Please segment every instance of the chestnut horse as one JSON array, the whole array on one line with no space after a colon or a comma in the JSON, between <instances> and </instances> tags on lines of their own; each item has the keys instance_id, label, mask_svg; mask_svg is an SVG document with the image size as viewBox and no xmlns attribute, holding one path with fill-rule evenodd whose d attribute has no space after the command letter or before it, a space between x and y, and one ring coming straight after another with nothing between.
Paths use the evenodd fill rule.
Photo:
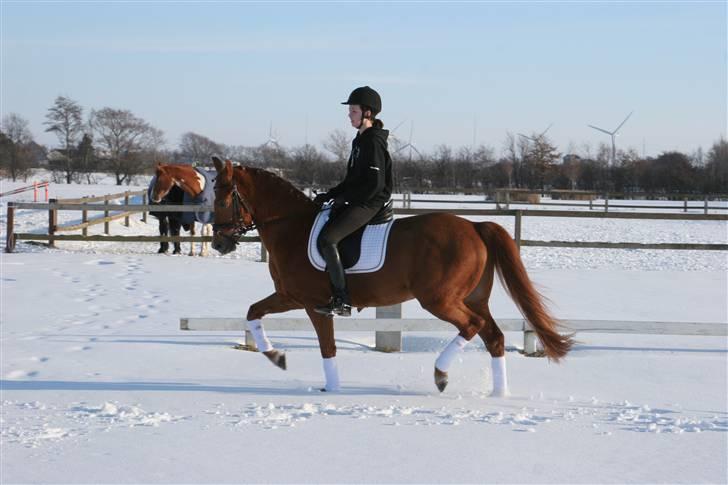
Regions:
<instances>
[{"instance_id":1,"label":"chestnut horse","mask_svg":"<svg viewBox=\"0 0 728 485\"><path fill-rule=\"evenodd\" d=\"M435 363L435 383L441 392L447 384L447 371L454 358L475 335L480 336L492 358L493 395L503 396L508 394L505 366L504 336L491 315L488 304L496 270L509 293L540 339L547 357L557 361L568 353L573 343L571 336L558 334L556 321L552 318L529 279L514 241L504 228L492 222L473 222L449 213L433 213L397 219L390 232L385 263L378 272L347 275L352 305L359 308L394 305L414 298L434 316L455 326L460 334L443 350ZM248 230L256 228L269 253L269 268L276 292L250 306L247 316L248 326L260 350L275 364L285 370L285 354L273 347L265 335L261 319L266 315L304 308L310 318L317 334L324 365L326 384L322 390L330 391L339 389L339 376L335 361L336 349L333 318L315 312L314 307L328 302L331 292L327 274L314 268L307 258L307 244L318 206L290 183L263 169L236 166L213 156L216 171L213 248L224 254L234 250L239 238Z\"/></svg>"},{"instance_id":2,"label":"chestnut horse","mask_svg":"<svg viewBox=\"0 0 728 485\"><path fill-rule=\"evenodd\" d=\"M203 174L190 165L178 164L163 164L159 163L156 169L154 184L150 191L150 198L153 203L160 203L170 192L175 186L180 188L185 193L184 204L200 204L199 200L205 192L208 182ZM178 216L184 226L189 225L190 235L195 236L195 221L202 223L202 236L209 236L212 232L211 224L207 222L204 214L192 213L179 213ZM208 252L208 242L202 242L199 256L205 256ZM189 255L194 256L194 242L191 242Z\"/></svg>"}]
</instances>

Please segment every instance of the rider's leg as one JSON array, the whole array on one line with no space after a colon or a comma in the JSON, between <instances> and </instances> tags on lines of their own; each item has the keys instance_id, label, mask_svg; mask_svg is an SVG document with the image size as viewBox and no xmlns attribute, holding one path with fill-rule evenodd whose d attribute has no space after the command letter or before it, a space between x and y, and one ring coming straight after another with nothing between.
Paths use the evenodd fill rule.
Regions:
<instances>
[{"instance_id":1,"label":"rider's leg","mask_svg":"<svg viewBox=\"0 0 728 485\"><path fill-rule=\"evenodd\" d=\"M332 288L332 298L328 304L315 308L318 313L350 316L351 304L346 283L346 277L338 249L338 245L344 238L369 222L378 210L359 206L348 206L326 224L317 240L319 251L327 264L327 268Z\"/></svg>"}]
</instances>

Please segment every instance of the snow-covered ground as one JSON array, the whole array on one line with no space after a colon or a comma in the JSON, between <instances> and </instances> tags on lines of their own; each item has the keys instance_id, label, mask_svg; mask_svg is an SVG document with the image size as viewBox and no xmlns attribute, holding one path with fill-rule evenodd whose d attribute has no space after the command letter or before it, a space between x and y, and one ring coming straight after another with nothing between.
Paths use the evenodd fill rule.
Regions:
<instances>
[{"instance_id":1,"label":"snow-covered ground","mask_svg":"<svg viewBox=\"0 0 728 485\"><path fill-rule=\"evenodd\" d=\"M311 330L271 333L274 344L288 352L288 372L278 370L259 354L232 349L243 337L236 333L179 331L180 316L242 316L250 304L273 291L266 265L258 262L258 245L249 243L227 257L159 256L153 244L80 243L60 242L56 250L20 243L16 254L1 254L0 366L0 481L69 483L192 482L295 482L726 483L728 479L728 344L724 337L581 334L577 348L559 365L520 355L521 333L506 334L511 398L488 398L491 382L489 359L481 342L473 342L452 368L450 386L440 395L431 379L434 359L455 332L406 332L401 353L383 354L372 350L373 334L349 332L336 335L343 390L333 395L318 392L323 376L316 338ZM560 318L728 323L728 265L724 252L523 249L525 263ZM545 239L726 242L726 224L708 222L580 220L538 218L524 222L524 238ZM53 198L118 192L118 186L51 186ZM22 210L16 214L18 231L43 231L47 215ZM517 310L498 286L491 301L495 318L517 318ZM112 234L155 234L156 223L143 224L135 217L130 228L112 222ZM404 316L427 316L415 301L403 305ZM369 308L361 316L374 317Z\"/></svg>"}]
</instances>

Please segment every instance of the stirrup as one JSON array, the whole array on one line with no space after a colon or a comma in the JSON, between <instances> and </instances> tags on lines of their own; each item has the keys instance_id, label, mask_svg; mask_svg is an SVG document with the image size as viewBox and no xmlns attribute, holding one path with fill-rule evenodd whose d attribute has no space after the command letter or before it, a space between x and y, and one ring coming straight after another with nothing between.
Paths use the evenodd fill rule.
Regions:
<instances>
[{"instance_id":1,"label":"stirrup","mask_svg":"<svg viewBox=\"0 0 728 485\"><path fill-rule=\"evenodd\" d=\"M330 300L328 304L321 306L315 307L315 311L318 313L329 316L344 316L346 317L351 316L351 306L342 299L334 297Z\"/></svg>"}]
</instances>

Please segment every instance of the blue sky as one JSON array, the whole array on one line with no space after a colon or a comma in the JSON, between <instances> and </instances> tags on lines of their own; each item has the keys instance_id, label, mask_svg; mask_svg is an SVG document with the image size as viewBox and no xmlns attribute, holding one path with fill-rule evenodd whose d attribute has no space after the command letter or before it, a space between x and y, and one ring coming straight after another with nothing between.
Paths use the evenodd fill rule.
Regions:
<instances>
[{"instance_id":1,"label":"blue sky","mask_svg":"<svg viewBox=\"0 0 728 485\"><path fill-rule=\"evenodd\" d=\"M706 149L727 130L726 2L406 2L306 3L192 2L16 2L2 0L1 112L16 112L30 121L36 141L55 146L57 138L43 131L45 112L60 93L76 100L88 111L108 106L129 109L165 132L168 146L176 146L182 133L191 130L227 144L256 145L266 141L271 122L282 145L293 146L308 142L317 145L335 128L351 132L342 102L353 88L367 83L379 91L383 99L382 118L389 129L404 122L395 134L407 139L412 125L414 145L427 151L439 144L467 146L485 143L500 152L506 133L537 133L554 123L548 134L563 152L609 141L609 137L585 126L589 123L612 130L634 109L617 142L620 148L632 147L651 156L672 148L691 153L699 147Z\"/></svg>"}]
</instances>

